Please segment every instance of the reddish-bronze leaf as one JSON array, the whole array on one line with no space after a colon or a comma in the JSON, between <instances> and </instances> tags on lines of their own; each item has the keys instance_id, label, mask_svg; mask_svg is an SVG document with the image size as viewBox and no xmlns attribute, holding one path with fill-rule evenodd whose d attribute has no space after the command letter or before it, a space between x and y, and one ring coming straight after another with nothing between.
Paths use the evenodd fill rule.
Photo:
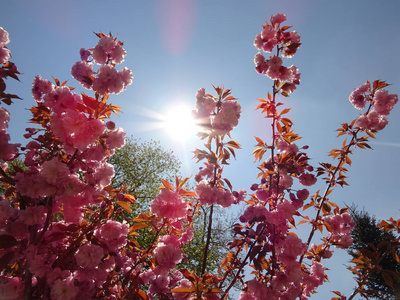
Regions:
<instances>
[{"instance_id":1,"label":"reddish-bronze leaf","mask_svg":"<svg viewBox=\"0 0 400 300\"><path fill-rule=\"evenodd\" d=\"M129 231L132 232L137 230L140 229L148 227L149 225L145 223L137 222L139 223L136 223L132 226L130 227Z\"/></svg>"},{"instance_id":2,"label":"reddish-bronze leaf","mask_svg":"<svg viewBox=\"0 0 400 300\"><path fill-rule=\"evenodd\" d=\"M132 211L128 203L124 201L117 201L116 203L128 212L131 213L132 213Z\"/></svg>"},{"instance_id":3,"label":"reddish-bronze leaf","mask_svg":"<svg viewBox=\"0 0 400 300\"><path fill-rule=\"evenodd\" d=\"M163 187L160 188L166 188L172 190L173 190L173 189L170 183L166 180L161 180L162 184L163 182Z\"/></svg>"}]
</instances>

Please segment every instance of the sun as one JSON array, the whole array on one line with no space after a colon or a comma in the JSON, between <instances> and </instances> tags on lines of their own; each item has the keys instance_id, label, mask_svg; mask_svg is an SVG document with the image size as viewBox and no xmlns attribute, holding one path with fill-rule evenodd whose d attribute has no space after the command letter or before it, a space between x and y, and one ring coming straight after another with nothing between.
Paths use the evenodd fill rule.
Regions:
<instances>
[{"instance_id":1,"label":"sun","mask_svg":"<svg viewBox=\"0 0 400 300\"><path fill-rule=\"evenodd\" d=\"M162 118L162 127L173 139L178 140L183 142L188 140L193 137L195 137L200 128L196 125L196 120L192 116L192 109L183 103L177 103L169 105L169 106Z\"/></svg>"}]
</instances>

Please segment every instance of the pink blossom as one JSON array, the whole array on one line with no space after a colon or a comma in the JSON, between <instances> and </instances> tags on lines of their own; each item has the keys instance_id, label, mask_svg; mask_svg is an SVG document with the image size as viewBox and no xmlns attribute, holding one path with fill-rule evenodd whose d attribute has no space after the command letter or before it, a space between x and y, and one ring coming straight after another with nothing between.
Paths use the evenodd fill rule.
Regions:
<instances>
[{"instance_id":1,"label":"pink blossom","mask_svg":"<svg viewBox=\"0 0 400 300\"><path fill-rule=\"evenodd\" d=\"M75 286L74 283L74 279L71 275L70 277L63 279L58 279L56 280L51 288L51 299L54 300L75 300L78 295L79 291L79 287Z\"/></svg>"},{"instance_id":2,"label":"pink blossom","mask_svg":"<svg viewBox=\"0 0 400 300\"><path fill-rule=\"evenodd\" d=\"M279 79L282 73L284 74L284 76L289 78L291 73L286 71L282 68L286 68L282 66L282 59L279 57L275 55L271 57L267 62L269 66L267 71L266 74L270 79L274 80Z\"/></svg>"},{"instance_id":3,"label":"pink blossom","mask_svg":"<svg viewBox=\"0 0 400 300\"><path fill-rule=\"evenodd\" d=\"M162 274L166 274L171 270L176 267L176 266L182 259L182 253L180 249L180 244L176 236L166 236L160 240L157 246L154 251L154 256L157 262L157 269L155 269L155 273L162 275Z\"/></svg>"},{"instance_id":4,"label":"pink blossom","mask_svg":"<svg viewBox=\"0 0 400 300\"><path fill-rule=\"evenodd\" d=\"M79 248L75 254L75 258L78 265L83 268L94 268L98 266L101 262L101 260L104 256L104 251L102 247L89 243L79 247Z\"/></svg>"},{"instance_id":5,"label":"pink blossom","mask_svg":"<svg viewBox=\"0 0 400 300\"><path fill-rule=\"evenodd\" d=\"M261 201L266 202L270 195L270 192L265 191L267 190L262 189L258 189L255 194L257 198Z\"/></svg>"},{"instance_id":6,"label":"pink blossom","mask_svg":"<svg viewBox=\"0 0 400 300\"><path fill-rule=\"evenodd\" d=\"M83 217L83 213L81 207L73 206L69 203L67 203L63 205L63 211L64 219L66 223L78 224L82 221Z\"/></svg>"},{"instance_id":7,"label":"pink blossom","mask_svg":"<svg viewBox=\"0 0 400 300\"><path fill-rule=\"evenodd\" d=\"M217 194L216 203L222 207L226 208L231 206L235 201L235 200L231 192L229 191L219 191Z\"/></svg>"},{"instance_id":8,"label":"pink blossom","mask_svg":"<svg viewBox=\"0 0 400 300\"><path fill-rule=\"evenodd\" d=\"M99 77L95 79L93 83L93 90L100 94L104 94L109 93L118 94L124 90L125 90L127 86L131 84L133 77L132 73L129 69L125 68L119 73L113 66L109 65L104 65L99 68L97 75Z\"/></svg>"},{"instance_id":9,"label":"pink blossom","mask_svg":"<svg viewBox=\"0 0 400 300\"><path fill-rule=\"evenodd\" d=\"M0 27L0 45L3 44L4 44L4 45L9 43L10 41L9 37L9 33L5 30L4 31L3 27Z\"/></svg>"},{"instance_id":10,"label":"pink blossom","mask_svg":"<svg viewBox=\"0 0 400 300\"><path fill-rule=\"evenodd\" d=\"M370 90L370 83L368 82L366 82L352 92L349 97L349 100L353 105L356 109L360 110L365 108L366 102L366 98L365 93L369 92Z\"/></svg>"},{"instance_id":11,"label":"pink blossom","mask_svg":"<svg viewBox=\"0 0 400 300\"><path fill-rule=\"evenodd\" d=\"M317 180L317 179L314 174L308 173L302 173L304 174L300 175L299 180L300 184L304 185L305 186L311 186L315 184Z\"/></svg>"},{"instance_id":12,"label":"pink blossom","mask_svg":"<svg viewBox=\"0 0 400 300\"><path fill-rule=\"evenodd\" d=\"M261 50L263 46L263 40L261 36L261 34L257 34L254 41L254 45L257 50Z\"/></svg>"},{"instance_id":13,"label":"pink blossom","mask_svg":"<svg viewBox=\"0 0 400 300\"><path fill-rule=\"evenodd\" d=\"M101 163L99 162L104 162L109 156L102 145L98 144L93 144L87 148L84 153L84 157L86 162L90 162L93 161Z\"/></svg>"},{"instance_id":14,"label":"pink blossom","mask_svg":"<svg viewBox=\"0 0 400 300\"><path fill-rule=\"evenodd\" d=\"M44 96L44 104L50 108L57 113L63 113L67 109L74 109L81 100L80 96L72 93L68 87L64 86L60 86L55 88L49 93Z\"/></svg>"},{"instance_id":15,"label":"pink blossom","mask_svg":"<svg viewBox=\"0 0 400 300\"><path fill-rule=\"evenodd\" d=\"M19 213L19 217L22 222L29 226L36 225L43 225L46 218L46 207L42 205L39 206L36 206L28 207L24 210L20 210Z\"/></svg>"},{"instance_id":16,"label":"pink blossom","mask_svg":"<svg viewBox=\"0 0 400 300\"><path fill-rule=\"evenodd\" d=\"M304 278L303 284L304 284L303 292L303 296L308 297L316 290L316 288L324 282L325 278L324 268L322 264L316 261L313 261L312 265L310 268L311 274L307 274Z\"/></svg>"},{"instance_id":17,"label":"pink blossom","mask_svg":"<svg viewBox=\"0 0 400 300\"><path fill-rule=\"evenodd\" d=\"M111 251L115 251L122 247L126 244L127 240L127 236L129 232L129 225L125 224L112 220L108 220L105 224L101 225L98 229L95 230L95 236L108 247Z\"/></svg>"},{"instance_id":18,"label":"pink blossom","mask_svg":"<svg viewBox=\"0 0 400 300\"><path fill-rule=\"evenodd\" d=\"M64 113L60 114L54 114L52 120L51 128L55 136L59 138L63 142L81 150L85 150L88 146L96 141L105 129L105 125L103 121L96 119L88 119L85 115L74 110L66 109Z\"/></svg>"},{"instance_id":19,"label":"pink blossom","mask_svg":"<svg viewBox=\"0 0 400 300\"><path fill-rule=\"evenodd\" d=\"M158 275L151 283L149 288L149 292L152 294L164 294L169 292L169 288L168 287L169 283L169 279L168 276L164 275Z\"/></svg>"},{"instance_id":20,"label":"pink blossom","mask_svg":"<svg viewBox=\"0 0 400 300\"><path fill-rule=\"evenodd\" d=\"M297 145L293 143L289 143L285 141L280 141L277 146L278 150L282 151L283 152L287 152L292 154L296 154L298 151L299 150Z\"/></svg>"},{"instance_id":21,"label":"pink blossom","mask_svg":"<svg viewBox=\"0 0 400 300\"><path fill-rule=\"evenodd\" d=\"M196 181L201 181L203 177L207 177L211 178L213 173L214 167L213 165L209 164L205 166L207 167L201 167L199 168L199 172L196 174L199 175L199 180Z\"/></svg>"},{"instance_id":22,"label":"pink blossom","mask_svg":"<svg viewBox=\"0 0 400 300\"><path fill-rule=\"evenodd\" d=\"M115 39L110 36L102 36L93 50L92 55L94 62L98 64L106 64L109 58L113 64L118 64L122 63L126 54L125 50L120 43L116 43Z\"/></svg>"},{"instance_id":23,"label":"pink blossom","mask_svg":"<svg viewBox=\"0 0 400 300\"><path fill-rule=\"evenodd\" d=\"M48 196L56 194L57 189L55 186L48 183L39 175L37 171L31 171L29 170L24 172L18 172L15 176L16 184L16 188L18 192L22 195L34 198Z\"/></svg>"},{"instance_id":24,"label":"pink blossom","mask_svg":"<svg viewBox=\"0 0 400 300\"><path fill-rule=\"evenodd\" d=\"M279 179L279 185L284 189L288 189L292 186L293 182L293 177L287 174L282 174Z\"/></svg>"},{"instance_id":25,"label":"pink blossom","mask_svg":"<svg viewBox=\"0 0 400 300\"><path fill-rule=\"evenodd\" d=\"M282 23L283 22L287 20L286 15L284 14L277 14L273 16L272 15L270 20L273 25Z\"/></svg>"},{"instance_id":26,"label":"pink blossom","mask_svg":"<svg viewBox=\"0 0 400 300\"><path fill-rule=\"evenodd\" d=\"M290 218L295 214L296 210L295 206L289 201L285 199L284 201L277 205L277 209L273 212L275 213L274 218L278 217L277 218L282 220L286 220Z\"/></svg>"},{"instance_id":27,"label":"pink blossom","mask_svg":"<svg viewBox=\"0 0 400 300\"><path fill-rule=\"evenodd\" d=\"M241 109L240 105L237 101L233 101L229 100L222 103L221 109L217 115L213 118L212 123L212 127L216 134L221 135L227 134L229 132L238 125L238 121L241 113Z\"/></svg>"},{"instance_id":28,"label":"pink blossom","mask_svg":"<svg viewBox=\"0 0 400 300\"><path fill-rule=\"evenodd\" d=\"M290 34L290 42L293 43L299 43L300 41L300 35L296 32L298 31L291 31Z\"/></svg>"},{"instance_id":29,"label":"pink blossom","mask_svg":"<svg viewBox=\"0 0 400 300\"><path fill-rule=\"evenodd\" d=\"M229 191L224 191L217 188L209 185L205 179L196 186L195 191L197 193L200 204L204 205L208 205L217 204L223 207L228 207L232 205L236 201L234 195Z\"/></svg>"},{"instance_id":30,"label":"pink blossom","mask_svg":"<svg viewBox=\"0 0 400 300\"><path fill-rule=\"evenodd\" d=\"M71 70L71 74L75 79L81 83L84 88L90 89L92 85L92 78L94 74L93 68L93 64L85 61L78 61L72 66Z\"/></svg>"},{"instance_id":31,"label":"pink blossom","mask_svg":"<svg viewBox=\"0 0 400 300\"><path fill-rule=\"evenodd\" d=\"M99 69L97 73L98 76L95 82L97 81L98 83L94 83L93 89L97 91L98 90L97 85L99 83L102 85L105 85L105 87L102 87L108 90L108 85L111 85L114 81L118 81L118 72L113 66L109 65L104 65L99 68Z\"/></svg>"},{"instance_id":32,"label":"pink blossom","mask_svg":"<svg viewBox=\"0 0 400 300\"><path fill-rule=\"evenodd\" d=\"M0 276L0 295L1 299L8 300L18 300L23 299L24 292L25 286L24 282L18 277L9 277L2 275L4 276ZM1 26L0 29L2 29Z\"/></svg>"},{"instance_id":33,"label":"pink blossom","mask_svg":"<svg viewBox=\"0 0 400 300\"><path fill-rule=\"evenodd\" d=\"M296 193L297 196L300 201L303 201L307 199L309 195L309 191L306 189L301 189L303 190L298 190Z\"/></svg>"},{"instance_id":34,"label":"pink blossom","mask_svg":"<svg viewBox=\"0 0 400 300\"><path fill-rule=\"evenodd\" d=\"M197 185L196 184L195 191L198 196L198 201L199 201L201 205L211 205L215 203L216 201L216 196L218 189L215 188L211 186L204 180Z\"/></svg>"},{"instance_id":35,"label":"pink blossom","mask_svg":"<svg viewBox=\"0 0 400 300\"><path fill-rule=\"evenodd\" d=\"M125 55L126 57L126 52L124 48L119 44L117 44L114 48L110 50L110 55L112 59L112 62L116 64L121 64L124 60Z\"/></svg>"},{"instance_id":36,"label":"pink blossom","mask_svg":"<svg viewBox=\"0 0 400 300\"><path fill-rule=\"evenodd\" d=\"M262 30L261 34L257 35L255 39L254 44L258 50L262 50L268 53L272 51L274 47L278 44L277 33L274 27L272 26L267 26Z\"/></svg>"},{"instance_id":37,"label":"pink blossom","mask_svg":"<svg viewBox=\"0 0 400 300\"><path fill-rule=\"evenodd\" d=\"M80 55L81 61L87 62L90 55L91 55L90 51L86 50L85 48L81 48L80 51Z\"/></svg>"},{"instance_id":38,"label":"pink blossom","mask_svg":"<svg viewBox=\"0 0 400 300\"><path fill-rule=\"evenodd\" d=\"M210 118L211 114L215 111L216 107L216 101L210 96L205 96L205 90L204 88L200 88L197 92L196 97L197 101L196 102L196 109L197 110L193 111L193 116L197 119L200 124L209 124L210 122Z\"/></svg>"},{"instance_id":39,"label":"pink blossom","mask_svg":"<svg viewBox=\"0 0 400 300\"><path fill-rule=\"evenodd\" d=\"M355 224L352 220L351 216L346 213L345 214L330 216L332 217L325 217L324 220L326 226L329 232L331 232L331 240L336 247L345 249L351 246L352 244L351 231L353 227L354 229Z\"/></svg>"},{"instance_id":40,"label":"pink blossom","mask_svg":"<svg viewBox=\"0 0 400 300\"><path fill-rule=\"evenodd\" d=\"M263 54L259 52L255 55L254 59L255 67L255 68L258 73L265 75L268 70L269 66L269 65L266 60Z\"/></svg>"},{"instance_id":41,"label":"pink blossom","mask_svg":"<svg viewBox=\"0 0 400 300\"><path fill-rule=\"evenodd\" d=\"M192 227L188 227L184 233L182 235L179 241L181 244L185 244L189 243L192 239L194 235L194 231Z\"/></svg>"},{"instance_id":42,"label":"pink blossom","mask_svg":"<svg viewBox=\"0 0 400 300\"><path fill-rule=\"evenodd\" d=\"M265 28L264 28L261 33L261 37L264 42L267 42L272 41L277 42L276 35L277 37L277 33L274 27L270 26L269 26Z\"/></svg>"},{"instance_id":43,"label":"pink blossom","mask_svg":"<svg viewBox=\"0 0 400 300\"><path fill-rule=\"evenodd\" d=\"M131 70L125 67L120 71L119 71L118 75L120 79L123 83L124 87L124 89L132 83L133 79L133 75Z\"/></svg>"},{"instance_id":44,"label":"pink blossom","mask_svg":"<svg viewBox=\"0 0 400 300\"><path fill-rule=\"evenodd\" d=\"M187 213L187 205L179 196L177 192L172 191L168 189L162 189L159 195L151 202L150 206L151 212L159 217L167 218L175 220L185 217Z\"/></svg>"},{"instance_id":45,"label":"pink blossom","mask_svg":"<svg viewBox=\"0 0 400 300\"><path fill-rule=\"evenodd\" d=\"M247 282L247 286L249 291L250 292L254 295L255 299L273 299L269 289L266 286L254 279Z\"/></svg>"},{"instance_id":46,"label":"pink blossom","mask_svg":"<svg viewBox=\"0 0 400 300\"><path fill-rule=\"evenodd\" d=\"M148 284L156 278L156 276L153 271L154 270L150 269L146 271L141 273L139 276L142 280L144 284Z\"/></svg>"},{"instance_id":47,"label":"pink blossom","mask_svg":"<svg viewBox=\"0 0 400 300\"><path fill-rule=\"evenodd\" d=\"M2 131L8 128L8 122L10 121L10 117L9 113L5 108L1 107L0 108L0 131Z\"/></svg>"},{"instance_id":48,"label":"pink blossom","mask_svg":"<svg viewBox=\"0 0 400 300\"><path fill-rule=\"evenodd\" d=\"M253 294L249 292L246 292L242 291L239 296L239 299L237 300L258 300L258 299L254 297L256 296L253 296Z\"/></svg>"},{"instance_id":49,"label":"pink blossom","mask_svg":"<svg viewBox=\"0 0 400 300\"><path fill-rule=\"evenodd\" d=\"M53 157L50 161L45 161L42 166L42 170L40 172L41 176L49 183L54 185L61 180L61 181L68 177L70 173L70 171L67 165L67 164L60 162L57 157Z\"/></svg>"},{"instance_id":50,"label":"pink blossom","mask_svg":"<svg viewBox=\"0 0 400 300\"><path fill-rule=\"evenodd\" d=\"M307 249L307 245L305 244L297 237L289 234L290 235L287 235L282 246L282 252L280 255L286 259L284 260L292 260L292 261L297 259L297 256L304 254Z\"/></svg>"},{"instance_id":51,"label":"pink blossom","mask_svg":"<svg viewBox=\"0 0 400 300\"><path fill-rule=\"evenodd\" d=\"M47 80L41 79L41 77L40 75L36 75L33 81L32 88L32 92L33 98L37 101L38 101L42 100L42 96L43 94L47 94L51 92L53 88L53 86L51 82Z\"/></svg>"},{"instance_id":52,"label":"pink blossom","mask_svg":"<svg viewBox=\"0 0 400 300\"><path fill-rule=\"evenodd\" d=\"M95 181L95 182L101 186L107 186L111 184L111 181L115 174L113 165L112 165L108 163L104 163L96 169L95 176L94 175Z\"/></svg>"},{"instance_id":53,"label":"pink blossom","mask_svg":"<svg viewBox=\"0 0 400 300\"><path fill-rule=\"evenodd\" d=\"M1 130L0 133L0 161L11 161L15 159L18 155L19 152L18 149L20 146L20 144L15 144L9 143L10 139L9 135L5 130Z\"/></svg>"},{"instance_id":54,"label":"pink blossom","mask_svg":"<svg viewBox=\"0 0 400 300\"><path fill-rule=\"evenodd\" d=\"M4 64L8 61L11 56L11 53L9 49L4 46L0 45L0 64Z\"/></svg>"},{"instance_id":55,"label":"pink blossom","mask_svg":"<svg viewBox=\"0 0 400 300\"><path fill-rule=\"evenodd\" d=\"M394 106L398 101L398 96L395 94L389 94L387 90L381 90L383 89L376 91L373 99L374 103L374 110L380 115L385 116L389 115Z\"/></svg>"},{"instance_id":56,"label":"pink blossom","mask_svg":"<svg viewBox=\"0 0 400 300\"><path fill-rule=\"evenodd\" d=\"M172 296L177 300L190 300L192 297L192 295L188 295L183 293L172 293ZM183 287L190 288L192 286L190 281L186 278L181 280L178 287Z\"/></svg>"},{"instance_id":57,"label":"pink blossom","mask_svg":"<svg viewBox=\"0 0 400 300\"><path fill-rule=\"evenodd\" d=\"M239 220L244 223L245 222L251 223L254 222L261 222L266 220L267 213L267 209L264 206L260 205L256 205L254 206L248 206L245 211L240 217Z\"/></svg>"},{"instance_id":58,"label":"pink blossom","mask_svg":"<svg viewBox=\"0 0 400 300\"><path fill-rule=\"evenodd\" d=\"M103 48L98 45L93 49L92 53L92 57L94 62L101 65L107 63L108 57L107 53L105 52Z\"/></svg>"},{"instance_id":59,"label":"pink blossom","mask_svg":"<svg viewBox=\"0 0 400 300\"><path fill-rule=\"evenodd\" d=\"M118 149L122 148L125 144L126 140L126 134L124 130L120 127L118 127L108 135L106 140L106 144L109 149Z\"/></svg>"},{"instance_id":60,"label":"pink blossom","mask_svg":"<svg viewBox=\"0 0 400 300\"><path fill-rule=\"evenodd\" d=\"M76 195L80 193L84 190L86 186L85 185L79 178L78 174L70 174L69 176L65 177L63 181L62 182L58 182L57 185L63 192L66 196L72 196Z\"/></svg>"},{"instance_id":61,"label":"pink blossom","mask_svg":"<svg viewBox=\"0 0 400 300\"><path fill-rule=\"evenodd\" d=\"M237 204L245 200L246 192L247 194L246 190L242 190L244 189L241 190L232 192L232 196L233 195L235 199L234 200L234 204Z\"/></svg>"},{"instance_id":62,"label":"pink blossom","mask_svg":"<svg viewBox=\"0 0 400 300\"><path fill-rule=\"evenodd\" d=\"M360 116L357 120L356 125L362 129L366 130L379 131L385 128L388 123L386 116L382 116L378 114L375 110L371 110L366 116L365 114Z\"/></svg>"},{"instance_id":63,"label":"pink blossom","mask_svg":"<svg viewBox=\"0 0 400 300\"><path fill-rule=\"evenodd\" d=\"M110 36L104 36L100 38L97 44L97 46L101 47L105 52L109 52L116 46L116 42L115 39Z\"/></svg>"}]
</instances>

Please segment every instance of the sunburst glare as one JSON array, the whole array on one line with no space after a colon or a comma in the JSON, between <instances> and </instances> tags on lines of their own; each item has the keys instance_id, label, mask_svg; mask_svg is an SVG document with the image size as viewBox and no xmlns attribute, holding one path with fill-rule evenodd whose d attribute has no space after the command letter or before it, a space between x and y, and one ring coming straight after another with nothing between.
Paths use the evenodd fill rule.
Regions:
<instances>
[{"instance_id":1,"label":"sunburst glare","mask_svg":"<svg viewBox=\"0 0 400 300\"><path fill-rule=\"evenodd\" d=\"M141 107L135 109L136 113L150 120L137 123L139 131L152 131L161 130L170 136L173 140L185 143L190 139L195 138L200 129L192 115L192 108L182 102L176 102L168 104L168 107L161 111L156 111Z\"/></svg>"},{"instance_id":2,"label":"sunburst glare","mask_svg":"<svg viewBox=\"0 0 400 300\"><path fill-rule=\"evenodd\" d=\"M199 130L195 120L192 116L192 111L189 107L182 103L178 103L174 105L171 105L167 111L162 116L163 120L162 121L163 129L174 139L182 141L186 141L191 138L195 136Z\"/></svg>"}]
</instances>

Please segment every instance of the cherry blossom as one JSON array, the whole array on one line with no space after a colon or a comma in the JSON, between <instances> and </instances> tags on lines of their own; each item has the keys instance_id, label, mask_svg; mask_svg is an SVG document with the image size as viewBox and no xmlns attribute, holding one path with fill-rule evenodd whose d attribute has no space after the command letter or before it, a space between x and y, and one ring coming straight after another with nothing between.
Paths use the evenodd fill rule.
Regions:
<instances>
[{"instance_id":1,"label":"cherry blossom","mask_svg":"<svg viewBox=\"0 0 400 300\"><path fill-rule=\"evenodd\" d=\"M172 220L176 220L185 217L187 214L187 205L179 196L177 192L174 192L168 189L162 189L159 195L151 202L150 206L151 212L160 217L167 218Z\"/></svg>"}]
</instances>

